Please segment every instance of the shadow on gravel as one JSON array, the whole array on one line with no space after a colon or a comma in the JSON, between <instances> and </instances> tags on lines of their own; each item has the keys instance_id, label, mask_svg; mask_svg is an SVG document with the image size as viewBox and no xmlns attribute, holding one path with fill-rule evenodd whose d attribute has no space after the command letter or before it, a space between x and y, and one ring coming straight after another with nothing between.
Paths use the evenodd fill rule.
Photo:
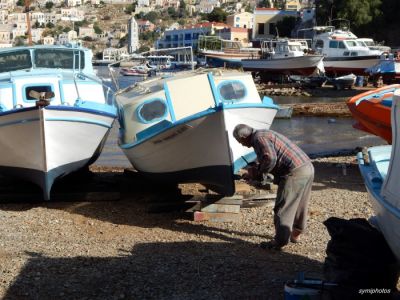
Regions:
<instances>
[{"instance_id":1,"label":"shadow on gravel","mask_svg":"<svg viewBox=\"0 0 400 300\"><path fill-rule=\"evenodd\" d=\"M357 164L347 164L344 166L340 164L324 162L313 162L315 170L315 174L314 183L312 190L318 191L316 190L335 189L343 189L351 191L362 192L366 192L365 186Z\"/></svg>"},{"instance_id":2,"label":"shadow on gravel","mask_svg":"<svg viewBox=\"0 0 400 300\"><path fill-rule=\"evenodd\" d=\"M8 290L5 299L224 299L282 299L284 284L287 280L292 280L297 272L306 270L311 277L321 278L322 263L304 257L283 252L268 252L250 244L233 245L228 243L175 242L173 243L158 243L138 244L130 252L117 257L81 257L63 258L45 257L32 253L28 253L31 257Z\"/></svg>"}]
</instances>

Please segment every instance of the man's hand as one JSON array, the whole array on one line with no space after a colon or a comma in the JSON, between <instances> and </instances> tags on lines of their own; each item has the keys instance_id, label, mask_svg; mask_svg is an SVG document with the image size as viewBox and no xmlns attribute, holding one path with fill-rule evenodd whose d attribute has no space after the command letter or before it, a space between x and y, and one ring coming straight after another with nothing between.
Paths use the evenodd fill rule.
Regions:
<instances>
[{"instance_id":1,"label":"man's hand","mask_svg":"<svg viewBox=\"0 0 400 300\"><path fill-rule=\"evenodd\" d=\"M250 167L247 169L247 173L244 174L243 177L246 180L257 180L259 181L261 179L260 176L257 166L252 166L254 167Z\"/></svg>"}]
</instances>

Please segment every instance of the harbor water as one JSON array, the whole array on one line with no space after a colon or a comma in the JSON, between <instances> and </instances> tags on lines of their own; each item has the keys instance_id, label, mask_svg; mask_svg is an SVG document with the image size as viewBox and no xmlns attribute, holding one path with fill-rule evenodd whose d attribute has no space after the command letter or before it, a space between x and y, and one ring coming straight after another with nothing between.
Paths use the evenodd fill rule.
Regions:
<instances>
[{"instance_id":1,"label":"harbor water","mask_svg":"<svg viewBox=\"0 0 400 300\"><path fill-rule=\"evenodd\" d=\"M370 146L386 144L384 140L380 138L355 129L351 126L355 121L351 118L306 117L302 116L289 119L275 119L271 128L272 129L285 135L298 144L304 151L310 155L325 155L334 154L351 151L358 147ZM101 155L95 164L105 166L128 167L131 165L118 146L118 123L116 120ZM272 97L277 104L282 105L290 103L333 102L344 101L346 98L312 97L288 97L281 96L277 97ZM133 77L119 77L121 87L125 87L139 79ZM98 71L98 75L106 79L106 84L111 83L107 69L103 67Z\"/></svg>"}]
</instances>

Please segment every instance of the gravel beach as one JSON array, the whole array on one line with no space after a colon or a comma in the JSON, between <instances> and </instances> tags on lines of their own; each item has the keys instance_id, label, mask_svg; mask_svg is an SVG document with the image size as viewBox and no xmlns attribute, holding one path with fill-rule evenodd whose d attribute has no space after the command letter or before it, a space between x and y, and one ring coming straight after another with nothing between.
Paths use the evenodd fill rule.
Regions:
<instances>
[{"instance_id":1,"label":"gravel beach","mask_svg":"<svg viewBox=\"0 0 400 300\"><path fill-rule=\"evenodd\" d=\"M281 252L267 251L260 248L259 243L271 238L274 234L271 203L261 207L241 209L241 222L230 223L192 222L192 215L181 211L150 213L153 203L174 200L160 192L158 186L144 187L125 177L121 168L91 167L94 176L109 182L118 182L110 189L121 190L121 199L113 201L78 201L54 201L45 203L34 201L10 201L4 198L0 203L0 299L231 299L283 299L284 282L295 278L297 272L304 271L308 277L322 278L322 269L329 235L322 222L332 216L348 219L353 218L368 218L373 213L354 155L348 156L317 158L313 160L316 171L310 206L308 229L300 244L290 244ZM200 195L204 193L201 186L196 184L180 185L184 195ZM237 182L238 190L253 189L242 182ZM347 171L343 171L344 163Z\"/></svg>"}]
</instances>

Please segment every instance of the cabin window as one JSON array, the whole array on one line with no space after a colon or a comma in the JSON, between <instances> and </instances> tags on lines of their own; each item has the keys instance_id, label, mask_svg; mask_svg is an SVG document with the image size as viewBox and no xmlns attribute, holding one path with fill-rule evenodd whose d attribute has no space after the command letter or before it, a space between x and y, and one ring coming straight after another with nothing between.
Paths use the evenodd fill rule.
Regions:
<instances>
[{"instance_id":1,"label":"cabin window","mask_svg":"<svg viewBox=\"0 0 400 300\"><path fill-rule=\"evenodd\" d=\"M346 41L346 44L350 47L356 47L357 46L357 42L356 41L348 40L350 41Z\"/></svg>"},{"instance_id":2,"label":"cabin window","mask_svg":"<svg viewBox=\"0 0 400 300\"><path fill-rule=\"evenodd\" d=\"M223 101L238 101L242 99L246 96L246 88L245 86L242 82L238 81L224 81L226 82L222 82L218 87L218 90L221 97Z\"/></svg>"},{"instance_id":3,"label":"cabin window","mask_svg":"<svg viewBox=\"0 0 400 300\"><path fill-rule=\"evenodd\" d=\"M336 41L330 41L329 44L329 48L336 48L334 49L338 48L338 42Z\"/></svg>"},{"instance_id":4,"label":"cabin window","mask_svg":"<svg viewBox=\"0 0 400 300\"><path fill-rule=\"evenodd\" d=\"M350 54L350 52L349 51L345 51L344 53L343 51L343 56L349 56Z\"/></svg>"},{"instance_id":5,"label":"cabin window","mask_svg":"<svg viewBox=\"0 0 400 300\"><path fill-rule=\"evenodd\" d=\"M351 52L351 54L349 55L354 56L358 56L358 52Z\"/></svg>"},{"instance_id":6,"label":"cabin window","mask_svg":"<svg viewBox=\"0 0 400 300\"><path fill-rule=\"evenodd\" d=\"M158 121L164 119L167 115L168 110L167 107L166 102L161 99L151 99L140 105L137 109L137 114L140 121L144 123L150 123Z\"/></svg>"},{"instance_id":7,"label":"cabin window","mask_svg":"<svg viewBox=\"0 0 400 300\"><path fill-rule=\"evenodd\" d=\"M346 49L345 44L344 45L343 41L340 41L338 44L339 48L342 49Z\"/></svg>"},{"instance_id":8,"label":"cabin window","mask_svg":"<svg viewBox=\"0 0 400 300\"><path fill-rule=\"evenodd\" d=\"M49 68L78 69L83 69L85 66L85 57L83 51L75 50L53 49L36 49L34 53L34 58L36 67L41 68Z\"/></svg>"},{"instance_id":9,"label":"cabin window","mask_svg":"<svg viewBox=\"0 0 400 300\"><path fill-rule=\"evenodd\" d=\"M317 40L315 44L315 48L318 48L316 49L321 48L321 50L324 46L324 44L323 40Z\"/></svg>"},{"instance_id":10,"label":"cabin window","mask_svg":"<svg viewBox=\"0 0 400 300\"><path fill-rule=\"evenodd\" d=\"M40 100L31 96L30 97L30 92L33 91L35 91L39 93L53 92L52 86L48 85L36 85L32 86L27 86L25 87L24 100L27 101L33 101Z\"/></svg>"},{"instance_id":11,"label":"cabin window","mask_svg":"<svg viewBox=\"0 0 400 300\"><path fill-rule=\"evenodd\" d=\"M20 50L16 51L1 53L0 56L0 68L1 72L8 72L17 70L26 69L32 68L32 64L31 60L30 51L28 50Z\"/></svg>"}]
</instances>

